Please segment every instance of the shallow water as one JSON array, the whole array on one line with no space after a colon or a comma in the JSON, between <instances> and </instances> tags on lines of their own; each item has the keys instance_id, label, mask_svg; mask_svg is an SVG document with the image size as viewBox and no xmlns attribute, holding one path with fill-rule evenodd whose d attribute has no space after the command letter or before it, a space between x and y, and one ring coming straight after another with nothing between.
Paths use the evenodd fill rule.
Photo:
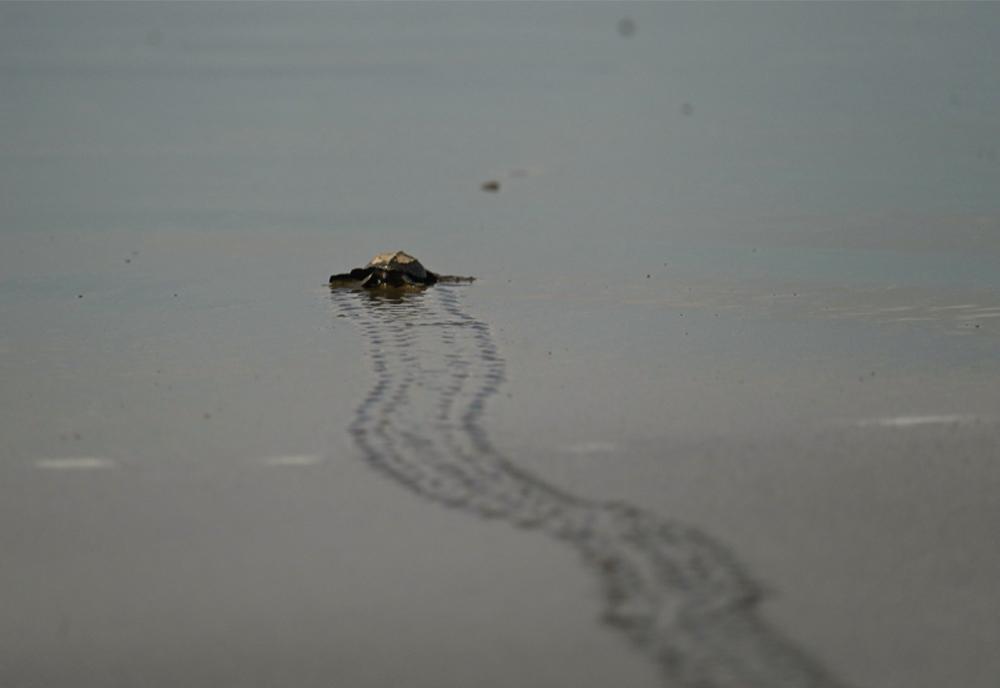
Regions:
<instances>
[{"instance_id":1,"label":"shallow water","mask_svg":"<svg viewBox=\"0 0 1000 688\"><path fill-rule=\"evenodd\" d=\"M545 482L496 451L481 424L487 401L497 393L505 377L505 366L487 325L465 312L459 291L443 286L430 293L379 294L358 290L334 290L340 315L359 323L376 378L370 391L357 408L350 431L368 464L423 498L466 513L543 534L570 547L597 576L603 596L602 620L623 633L658 665L667 684L698 686L844 686L760 620L754 609L764 592L727 548L702 531L680 522L663 519L622 502L585 499Z\"/></svg>"},{"instance_id":2,"label":"shallow water","mask_svg":"<svg viewBox=\"0 0 1000 688\"><path fill-rule=\"evenodd\" d=\"M722 685L993 686L1000 669L1000 553L995 546L1000 426L1000 248L997 11L993 4L657 5L34 5L0 4L0 233L0 684L60 686L159 685ZM479 277L468 287L435 288L399 303L329 292L324 279L396 247L415 253L433 270ZM618 33L625 14L636 31Z\"/></svg>"}]
</instances>

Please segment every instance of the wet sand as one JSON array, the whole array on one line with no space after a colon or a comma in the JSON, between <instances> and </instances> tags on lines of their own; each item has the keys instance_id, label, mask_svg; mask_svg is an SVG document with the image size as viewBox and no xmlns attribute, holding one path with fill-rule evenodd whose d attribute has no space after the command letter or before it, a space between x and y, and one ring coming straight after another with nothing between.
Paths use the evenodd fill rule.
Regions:
<instances>
[{"instance_id":1,"label":"wet sand","mask_svg":"<svg viewBox=\"0 0 1000 688\"><path fill-rule=\"evenodd\" d=\"M462 329L455 315L413 306L376 331L360 329L321 283L287 279L297 265L323 241L282 249L263 236L225 244L234 268L208 244L188 265L193 277L162 289L177 265L175 249L134 242L145 277L127 276L131 266L117 260L130 285L75 292L86 279L3 301L23 327L5 340L4 380L34 393L7 399L4 515L7 673L11 681L55 685L123 685L137 679L198 685L240 682L367 685L538 682L550 685L595 685L609 681L656 686L662 674L626 630L644 613L613 621L615 555L583 556L559 530L405 487L407 482L370 466L388 451L358 446L350 427L380 376L372 367L373 338ZM718 544L752 581L746 609L847 685L934 684L955 674L988 679L995 628L997 550L988 546L996 516L997 377L992 328L956 336L956 309L924 306L939 318L892 323L868 316L880 304L865 298L852 318L809 303L800 309L718 286L737 306L641 278L608 290L575 277L518 287L487 271L475 285L426 294L480 324L504 365L475 424L512 471L592 505L632 506L669 527L692 527ZM455 370L454 350L466 352L465 372L488 375L462 347L431 339L401 343L399 368L431 396ZM479 447L429 449L412 436L397 447L417 469L485 456ZM382 420L421 422L439 407L418 394L406 409L383 409ZM83 246L69 244L52 258L86 270L90 259ZM287 267L259 277L242 268L260 254ZM102 262L124 239L87 242ZM937 302L969 307L967 294L936 291ZM216 268L197 275L199 259Z\"/></svg>"}]
</instances>

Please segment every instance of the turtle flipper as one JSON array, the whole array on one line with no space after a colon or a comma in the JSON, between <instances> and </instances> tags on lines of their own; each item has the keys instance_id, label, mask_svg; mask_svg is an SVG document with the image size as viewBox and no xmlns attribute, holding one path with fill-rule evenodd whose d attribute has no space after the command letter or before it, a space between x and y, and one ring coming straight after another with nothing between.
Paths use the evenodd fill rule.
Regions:
<instances>
[{"instance_id":1,"label":"turtle flipper","mask_svg":"<svg viewBox=\"0 0 1000 688\"><path fill-rule=\"evenodd\" d=\"M382 277L377 270L367 270L368 274L361 283L360 287L367 289L375 289L383 283Z\"/></svg>"},{"instance_id":2,"label":"turtle flipper","mask_svg":"<svg viewBox=\"0 0 1000 688\"><path fill-rule=\"evenodd\" d=\"M476 281L476 277L470 276L446 275L435 275L435 282L454 284L469 283Z\"/></svg>"},{"instance_id":3,"label":"turtle flipper","mask_svg":"<svg viewBox=\"0 0 1000 688\"><path fill-rule=\"evenodd\" d=\"M348 273L344 273L331 275L329 282L332 284L341 282L360 281L364 280L370 276L373 270L369 268L355 268Z\"/></svg>"}]
</instances>

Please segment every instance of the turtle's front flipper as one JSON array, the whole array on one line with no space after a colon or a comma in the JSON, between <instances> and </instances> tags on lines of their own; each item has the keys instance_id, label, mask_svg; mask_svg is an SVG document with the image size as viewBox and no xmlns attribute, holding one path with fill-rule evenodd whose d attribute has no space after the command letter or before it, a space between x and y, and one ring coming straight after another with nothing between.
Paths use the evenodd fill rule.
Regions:
<instances>
[{"instance_id":1,"label":"turtle's front flipper","mask_svg":"<svg viewBox=\"0 0 1000 688\"><path fill-rule=\"evenodd\" d=\"M372 272L372 270L368 268L356 268L347 273L337 274L331 275L329 282L332 284L344 282L359 281L364 280L370 276Z\"/></svg>"},{"instance_id":2,"label":"turtle's front flipper","mask_svg":"<svg viewBox=\"0 0 1000 688\"><path fill-rule=\"evenodd\" d=\"M477 277L471 276L443 275L435 275L435 281L443 283L470 283L475 281Z\"/></svg>"},{"instance_id":3,"label":"turtle's front flipper","mask_svg":"<svg viewBox=\"0 0 1000 688\"><path fill-rule=\"evenodd\" d=\"M368 273L361 283L361 286L366 289L371 289L376 288L383 283L382 276L378 270L367 270Z\"/></svg>"}]
</instances>

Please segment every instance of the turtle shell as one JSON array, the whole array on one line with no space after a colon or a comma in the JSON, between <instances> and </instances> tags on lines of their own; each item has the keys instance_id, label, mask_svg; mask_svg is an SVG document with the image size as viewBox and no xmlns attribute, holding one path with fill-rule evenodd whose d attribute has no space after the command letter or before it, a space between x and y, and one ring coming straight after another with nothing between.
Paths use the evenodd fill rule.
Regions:
<instances>
[{"instance_id":1,"label":"turtle shell","mask_svg":"<svg viewBox=\"0 0 1000 688\"><path fill-rule=\"evenodd\" d=\"M371 268L402 273L411 277L418 281L423 282L428 279L428 272L416 258L402 251L398 251L391 253L377 254L368 264L365 268Z\"/></svg>"}]
</instances>

